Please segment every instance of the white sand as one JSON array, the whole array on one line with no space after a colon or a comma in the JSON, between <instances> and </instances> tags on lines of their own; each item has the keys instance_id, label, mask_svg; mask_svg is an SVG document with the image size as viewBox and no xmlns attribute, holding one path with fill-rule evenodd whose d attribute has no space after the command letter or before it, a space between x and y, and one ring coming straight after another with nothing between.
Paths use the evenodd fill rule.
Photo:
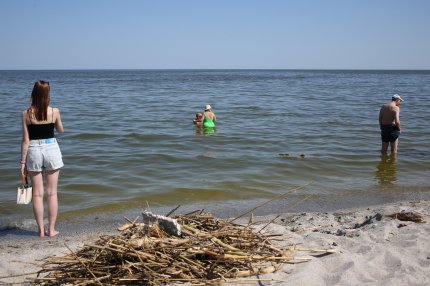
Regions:
<instances>
[{"instance_id":1,"label":"white sand","mask_svg":"<svg viewBox=\"0 0 430 286\"><path fill-rule=\"evenodd\" d=\"M285 234L285 240L280 243L284 246L294 243L300 248L327 249L336 249L337 253L314 258L310 261L298 264L288 264L281 270L273 274L258 276L265 281L248 283L244 285L430 285L430 201L396 203L359 209L325 213L283 214L265 229L271 232ZM10 278L2 277L38 271L39 267L35 263L48 256L61 255L69 252L64 243L68 245L74 250L82 246L83 242L95 241L101 233L91 233L85 232L61 237L40 239L34 236L24 235L0 239L0 285L22 282L26 276ZM420 213L426 218L427 222L419 223L408 221L400 221L386 216L401 211L412 211ZM256 217L257 228L264 225L275 216ZM266 279L275 279L271 283ZM281 279L284 282L274 282ZM297 256L303 255L300 251Z\"/></svg>"},{"instance_id":2,"label":"white sand","mask_svg":"<svg viewBox=\"0 0 430 286\"><path fill-rule=\"evenodd\" d=\"M349 210L332 213L313 213L289 215L283 215L284 223L272 226L272 230L286 230L292 235L288 238L288 242L295 243L304 248L329 249L336 249L338 253L314 259L308 262L294 265L288 265L280 272L276 274L277 278L287 279L285 285L408 285L430 285L430 205L428 201L412 203L399 203L354 210ZM403 210L418 212L426 217L427 223L418 223L393 219L386 216ZM361 226L365 221L369 222Z\"/></svg>"}]
</instances>

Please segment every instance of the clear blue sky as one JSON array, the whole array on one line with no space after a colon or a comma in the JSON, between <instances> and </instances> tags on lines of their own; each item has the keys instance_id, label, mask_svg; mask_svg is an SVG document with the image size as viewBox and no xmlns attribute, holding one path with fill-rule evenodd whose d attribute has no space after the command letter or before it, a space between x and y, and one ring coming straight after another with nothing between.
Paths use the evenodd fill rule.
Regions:
<instances>
[{"instance_id":1,"label":"clear blue sky","mask_svg":"<svg viewBox=\"0 0 430 286\"><path fill-rule=\"evenodd\" d=\"M249 68L300 69L430 69L430 0L323 0L319 1L305 0L290 1L286 0L161 0L100 0L48 1L0 0L0 69L121 69L210 68L245 69Z\"/></svg>"}]
</instances>

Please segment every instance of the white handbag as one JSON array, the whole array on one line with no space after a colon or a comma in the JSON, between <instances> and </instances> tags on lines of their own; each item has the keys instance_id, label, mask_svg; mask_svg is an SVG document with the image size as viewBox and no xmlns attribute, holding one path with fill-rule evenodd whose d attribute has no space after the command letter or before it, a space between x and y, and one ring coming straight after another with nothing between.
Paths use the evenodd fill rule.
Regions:
<instances>
[{"instance_id":1,"label":"white handbag","mask_svg":"<svg viewBox=\"0 0 430 286\"><path fill-rule=\"evenodd\" d=\"M31 202L32 198L32 189L31 185L29 185L27 180L27 176L22 176L22 184L19 188L18 186L17 195L17 204L28 204Z\"/></svg>"}]
</instances>

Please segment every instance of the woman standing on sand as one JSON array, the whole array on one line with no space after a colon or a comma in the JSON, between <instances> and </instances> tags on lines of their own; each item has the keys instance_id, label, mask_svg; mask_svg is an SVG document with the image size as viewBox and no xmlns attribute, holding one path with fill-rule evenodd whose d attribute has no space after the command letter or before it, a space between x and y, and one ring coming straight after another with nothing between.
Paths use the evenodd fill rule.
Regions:
<instances>
[{"instance_id":1,"label":"woman standing on sand","mask_svg":"<svg viewBox=\"0 0 430 286\"><path fill-rule=\"evenodd\" d=\"M43 203L44 189L44 177L45 179L48 208L48 229L45 234L52 237L58 234L55 227L58 210L57 188L59 175L59 169L63 166L62 155L60 149L54 136L54 127L59 134L64 132L59 109L55 108L49 106L50 98L50 89L49 82L40 80L35 82L31 96L31 106L22 112L22 133L21 156L21 173L23 177L28 174L31 180L33 189L33 210L40 237L45 237L44 220L44 207Z\"/></svg>"}]
</instances>

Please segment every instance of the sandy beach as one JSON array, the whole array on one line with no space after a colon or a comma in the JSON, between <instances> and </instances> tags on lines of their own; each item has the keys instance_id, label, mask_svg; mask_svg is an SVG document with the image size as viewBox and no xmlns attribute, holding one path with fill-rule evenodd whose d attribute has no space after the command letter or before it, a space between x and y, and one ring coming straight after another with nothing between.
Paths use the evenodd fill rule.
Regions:
<instances>
[{"instance_id":1,"label":"sandy beach","mask_svg":"<svg viewBox=\"0 0 430 286\"><path fill-rule=\"evenodd\" d=\"M280 247L294 244L303 249L336 249L334 254L315 256L309 261L297 264L287 264L276 273L252 277L252 281L240 285L430 285L430 222L430 201L406 201L361 208L340 210L333 212L283 213L264 229L271 233L283 234L285 239L280 242ZM104 221L95 221L91 227L75 228L71 222L58 237L39 239L31 229L3 231L0 240L0 252L2 258L0 262L0 285L24 284L25 277L35 277L35 274L19 275L36 272L40 269L39 264L42 259L52 256L60 256L71 252L67 247L73 250L79 249L86 242L95 241L102 234L116 233L116 227L124 222L122 217L118 217L118 222L109 225ZM388 216L399 212L412 212L420 214L426 221L422 223L397 219ZM278 215L268 215L254 218L256 229L266 225ZM297 251L295 256L309 255ZM74 221L78 226L80 221Z\"/></svg>"}]
</instances>

